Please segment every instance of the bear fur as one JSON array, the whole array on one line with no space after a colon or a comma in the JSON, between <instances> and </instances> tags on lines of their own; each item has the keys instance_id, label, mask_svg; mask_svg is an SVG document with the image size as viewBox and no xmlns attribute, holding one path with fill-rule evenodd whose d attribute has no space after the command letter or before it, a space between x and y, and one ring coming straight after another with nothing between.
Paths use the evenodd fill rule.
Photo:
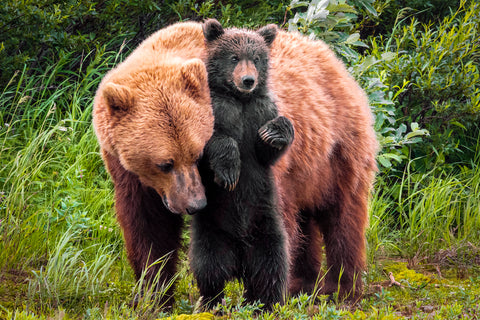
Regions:
<instances>
[{"instance_id":1,"label":"bear fur","mask_svg":"<svg viewBox=\"0 0 480 320\"><path fill-rule=\"evenodd\" d=\"M269 47L277 34L277 27L271 24L255 32L235 29L223 29L218 21L212 19L205 22L203 29L206 40L207 56L205 61L214 116L214 134L207 144L199 167L207 198L207 207L193 216L190 258L191 268L196 279L204 303L207 307L216 305L223 297L222 292L226 281L236 278L242 279L246 290L246 302L261 301L268 309L276 302L282 302L286 291L288 265L285 228L277 208L272 166L291 144L294 135L293 126L288 119L278 116L277 108L270 98L267 85Z\"/></svg>"},{"instance_id":2,"label":"bear fur","mask_svg":"<svg viewBox=\"0 0 480 320\"><path fill-rule=\"evenodd\" d=\"M206 203L205 193L198 170L197 164L206 143L213 133L213 116L208 88L206 71L203 61L190 53L204 47L204 42L200 27L198 40L183 36L200 26L187 23L162 30L143 42L128 58L107 74L99 85L94 101L93 122L100 145L103 159L114 183L116 216L123 231L129 261L137 278L148 268L146 279L151 282L163 263L152 264L160 258L167 259L162 269L159 286L169 281L175 273L184 222L181 214L193 212L204 207Z\"/></svg>"},{"instance_id":3,"label":"bear fur","mask_svg":"<svg viewBox=\"0 0 480 320\"><path fill-rule=\"evenodd\" d=\"M295 138L290 147L273 167L274 180L278 196L278 208L286 230L289 265L288 288L291 294L313 290L321 266L322 248L324 243L328 271L321 286L323 293L331 294L338 290L341 296L357 297L362 288L361 273L365 270L366 258L365 230L368 222L367 202L376 167L375 155L378 147L373 127L373 119L365 94L325 43L311 40L299 34L279 31L271 47L269 89L280 115L290 119L295 129ZM161 280L171 279L176 270L177 256L184 222L180 214L198 211L205 206L205 194L196 164L213 132L213 117L205 67L202 61L206 51L201 23L181 22L158 31L145 40L129 57L106 75L99 86L94 101L93 122L104 160L115 186L116 212L125 239L128 257L137 277L152 262L168 254L169 258L161 274ZM150 277L159 269L154 266L146 275Z\"/></svg>"}]
</instances>

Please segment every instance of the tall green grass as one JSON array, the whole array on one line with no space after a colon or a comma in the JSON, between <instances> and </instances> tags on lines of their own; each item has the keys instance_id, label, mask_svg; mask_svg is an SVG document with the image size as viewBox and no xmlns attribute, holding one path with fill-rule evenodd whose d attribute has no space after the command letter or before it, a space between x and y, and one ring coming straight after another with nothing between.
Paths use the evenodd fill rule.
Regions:
<instances>
[{"instance_id":1,"label":"tall green grass","mask_svg":"<svg viewBox=\"0 0 480 320\"><path fill-rule=\"evenodd\" d=\"M22 285L4 290L19 290L28 300L27 305L34 309L61 305L85 296L94 297L106 292L106 286L113 269L118 273L122 270L127 270L128 264L121 258L123 245L120 233L116 225L113 209L113 189L98 152L98 145L91 124L92 102L95 90L103 74L120 59L119 53L107 53L98 51L91 66L85 67L80 64L79 72L63 70L63 66L74 58L67 56L51 66L40 76L29 75L25 72L19 73L0 93L0 160L0 271L27 272L30 280L28 289ZM121 271L123 279L131 279L131 272ZM114 275L111 280L120 278Z\"/></svg>"},{"instance_id":2,"label":"tall green grass","mask_svg":"<svg viewBox=\"0 0 480 320\"><path fill-rule=\"evenodd\" d=\"M435 255L439 250L444 248L453 249L462 247L465 243L480 244L480 156L471 167L463 166L458 174L434 170L427 174L414 174L407 169L404 176L398 199L399 215L399 223L402 230L404 244L400 249L402 254L412 258L424 259Z\"/></svg>"},{"instance_id":3,"label":"tall green grass","mask_svg":"<svg viewBox=\"0 0 480 320\"><path fill-rule=\"evenodd\" d=\"M0 93L0 160L0 273L5 274L22 274L27 275L9 287L0 286L0 297L2 292L18 291L19 300L7 301L7 310L24 309L28 319L30 310L35 314L69 313L73 315L102 315L101 308L112 304L116 308L103 310L117 319L149 318L159 314L159 300L172 283L160 284L153 283L155 293L141 280L136 283L125 255L123 241L115 219L113 204L113 188L100 156L98 145L91 122L92 107L95 91L103 75L122 59L121 52L106 52L98 51L93 59L83 57L75 64L68 55L52 65L41 75L30 75L25 72L18 73ZM76 72L62 69L67 65L78 64L80 69ZM4 301L0 299L0 318L6 315L2 313ZM88 66L82 66L83 59L94 61ZM137 308L133 309L131 303L136 296Z\"/></svg>"},{"instance_id":4,"label":"tall green grass","mask_svg":"<svg viewBox=\"0 0 480 320\"><path fill-rule=\"evenodd\" d=\"M105 232L95 232L101 223L114 226L111 218L112 191L98 154L98 149L91 125L92 94L99 81L98 73L112 65L112 61L104 60L96 72L72 74L61 69L65 61L61 61L49 68L43 76L28 76L25 72L19 75L15 85L7 86L0 96L2 121L0 135L0 155L1 159L0 176L0 189L3 196L1 206L2 214L0 260L4 268L22 268L26 266L34 265L48 254L50 234L54 229L74 228L86 237L97 236Z\"/></svg>"},{"instance_id":5,"label":"tall green grass","mask_svg":"<svg viewBox=\"0 0 480 320\"><path fill-rule=\"evenodd\" d=\"M468 264L468 260L480 255L480 143L477 143L477 158L469 164L459 164L455 171L446 171L437 167L426 173L419 173L411 172L411 165L407 166L402 179L393 185L388 185L386 177L378 177L370 204L370 225L366 235L369 245L369 260L372 264L375 259L382 255L398 255L416 262L426 261L433 262L440 251L447 250L460 254L455 258L462 259ZM466 246L471 248L465 251Z\"/></svg>"},{"instance_id":6,"label":"tall green grass","mask_svg":"<svg viewBox=\"0 0 480 320\"><path fill-rule=\"evenodd\" d=\"M71 244L78 236L78 232L72 232L69 228L57 241L57 245L55 249L49 257L46 265L41 267L38 271L33 271L33 278L29 281L28 294L29 301L35 301L37 298L43 304L55 308L61 305L66 305L78 302L78 298L97 297L101 294L105 295L110 293L115 287L106 285L114 263L120 253L111 246L99 243L83 249ZM90 250L96 254L90 259L85 259L84 252Z\"/></svg>"}]
</instances>

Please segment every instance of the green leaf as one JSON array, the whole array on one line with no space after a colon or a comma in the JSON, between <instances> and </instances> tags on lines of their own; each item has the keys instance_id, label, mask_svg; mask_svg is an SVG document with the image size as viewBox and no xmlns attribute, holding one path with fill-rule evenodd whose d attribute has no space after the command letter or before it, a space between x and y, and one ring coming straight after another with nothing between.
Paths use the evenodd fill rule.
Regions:
<instances>
[{"instance_id":1,"label":"green leaf","mask_svg":"<svg viewBox=\"0 0 480 320\"><path fill-rule=\"evenodd\" d=\"M402 158L405 158L401 156L396 154L390 153L385 153L383 154L382 155L382 156L388 159L392 159L400 163L402 162Z\"/></svg>"},{"instance_id":2,"label":"green leaf","mask_svg":"<svg viewBox=\"0 0 480 320\"><path fill-rule=\"evenodd\" d=\"M308 6L309 4L309 2L308 1L304 1L292 0L292 1L289 6L289 7L293 9L294 8L305 6Z\"/></svg>"},{"instance_id":3,"label":"green leaf","mask_svg":"<svg viewBox=\"0 0 480 320\"><path fill-rule=\"evenodd\" d=\"M388 144L396 142L395 141L394 137L390 136L389 137L385 137L381 142L383 145Z\"/></svg>"},{"instance_id":4,"label":"green leaf","mask_svg":"<svg viewBox=\"0 0 480 320\"><path fill-rule=\"evenodd\" d=\"M423 129L419 129L421 130L412 131L414 132L409 132L404 138L408 140L414 137L423 136L427 135L427 131Z\"/></svg>"},{"instance_id":5,"label":"green leaf","mask_svg":"<svg viewBox=\"0 0 480 320\"><path fill-rule=\"evenodd\" d=\"M350 35L345 42L347 44L353 44L355 42L360 39L360 34L358 33L354 33Z\"/></svg>"},{"instance_id":6,"label":"green leaf","mask_svg":"<svg viewBox=\"0 0 480 320\"><path fill-rule=\"evenodd\" d=\"M397 54L393 52L385 52L381 54L381 56L382 60L387 62L393 60L395 57L396 59Z\"/></svg>"},{"instance_id":7,"label":"green leaf","mask_svg":"<svg viewBox=\"0 0 480 320\"><path fill-rule=\"evenodd\" d=\"M358 0L358 2L369 14L374 16L377 17L378 15L377 11L376 10L372 5L374 1L375 0Z\"/></svg>"},{"instance_id":8,"label":"green leaf","mask_svg":"<svg viewBox=\"0 0 480 320\"><path fill-rule=\"evenodd\" d=\"M461 123L457 121L450 121L450 124L457 126L463 129L464 130L466 130L466 127Z\"/></svg>"},{"instance_id":9,"label":"green leaf","mask_svg":"<svg viewBox=\"0 0 480 320\"><path fill-rule=\"evenodd\" d=\"M392 165L390 161L391 160L389 160L382 155L379 155L377 158L378 161L383 167L390 168Z\"/></svg>"}]
</instances>

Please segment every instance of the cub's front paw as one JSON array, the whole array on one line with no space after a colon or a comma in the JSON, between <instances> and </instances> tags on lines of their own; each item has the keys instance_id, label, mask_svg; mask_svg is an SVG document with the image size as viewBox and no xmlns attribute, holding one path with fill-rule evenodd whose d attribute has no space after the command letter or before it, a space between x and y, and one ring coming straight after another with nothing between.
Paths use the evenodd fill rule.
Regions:
<instances>
[{"instance_id":1,"label":"cub's front paw","mask_svg":"<svg viewBox=\"0 0 480 320\"><path fill-rule=\"evenodd\" d=\"M240 153L237 142L232 137L218 136L214 136L209 142L206 147L206 154L210 162L210 167L214 174L214 180L216 184L230 191L234 190L238 182L240 175L241 164Z\"/></svg>"},{"instance_id":2,"label":"cub's front paw","mask_svg":"<svg viewBox=\"0 0 480 320\"><path fill-rule=\"evenodd\" d=\"M267 144L271 146L280 150L291 144L293 140L294 136L294 129L292 124L288 118L281 116L269 121L258 130L259 137Z\"/></svg>"},{"instance_id":3,"label":"cub's front paw","mask_svg":"<svg viewBox=\"0 0 480 320\"><path fill-rule=\"evenodd\" d=\"M215 183L227 190L232 191L235 189L240 177L240 166L228 166L230 167L223 166L222 168L218 168L214 169L214 179Z\"/></svg>"}]
</instances>

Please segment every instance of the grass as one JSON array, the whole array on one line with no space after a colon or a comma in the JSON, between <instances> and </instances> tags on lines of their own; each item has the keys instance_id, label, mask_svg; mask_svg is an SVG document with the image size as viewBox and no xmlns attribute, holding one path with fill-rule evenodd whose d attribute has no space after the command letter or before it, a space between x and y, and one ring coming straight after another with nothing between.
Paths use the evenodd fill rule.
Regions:
<instances>
[{"instance_id":1,"label":"grass","mask_svg":"<svg viewBox=\"0 0 480 320\"><path fill-rule=\"evenodd\" d=\"M153 319L199 312L199 295L184 254L177 278L176 303L172 311L155 307L155 294L146 292L135 310L131 304L142 284L136 283L126 257L121 234L114 215L112 185L102 163L91 123L92 100L101 76L122 58L118 52L98 52L86 71L73 73L62 68L71 56L54 64L40 76L33 76L21 71L0 93L0 319ZM475 162L461 167L456 174L434 171L421 176L407 170L400 184L389 187L379 176L370 206L370 227L367 233L369 251L365 295L357 305L326 303L326 297L303 295L289 298L284 306L276 305L271 313L261 313L258 305L242 305L242 284L235 282L228 284L224 304L216 308L224 314L218 318L303 319L397 319L403 317L441 319L475 318L480 312L480 245L480 157ZM390 271L400 286L390 286L389 276ZM196 318L209 319L212 315L202 314Z\"/></svg>"}]
</instances>

